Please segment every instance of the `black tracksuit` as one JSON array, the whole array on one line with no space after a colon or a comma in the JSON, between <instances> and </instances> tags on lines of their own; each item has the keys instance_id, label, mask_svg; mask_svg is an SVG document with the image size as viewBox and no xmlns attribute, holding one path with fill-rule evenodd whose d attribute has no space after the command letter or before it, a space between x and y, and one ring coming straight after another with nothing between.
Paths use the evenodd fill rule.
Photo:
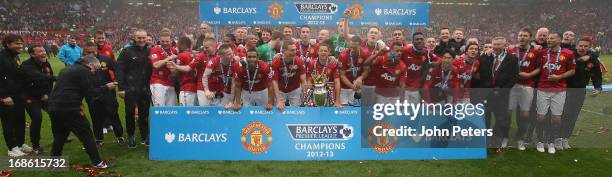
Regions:
<instances>
[{"instance_id":1,"label":"black tracksuit","mask_svg":"<svg viewBox=\"0 0 612 177\"><path fill-rule=\"evenodd\" d=\"M591 80L595 89L602 89L602 75L600 67L599 56L594 52L590 51L585 54L590 56L590 59L586 62L578 60L581 56L577 53L575 53L576 61L575 74L567 79L568 88L562 118L561 133L560 137L566 138L570 137L584 102L586 92L585 88Z\"/></svg>"},{"instance_id":2,"label":"black tracksuit","mask_svg":"<svg viewBox=\"0 0 612 177\"><path fill-rule=\"evenodd\" d=\"M118 61L116 73L120 91L125 91L125 99L124 97L125 107L126 125L128 136L133 138L135 130L135 109L138 105L138 122L142 140L146 140L148 137L148 123L149 109L151 101L151 95L149 83L151 75L152 63L148 57L150 50L147 46L143 48L136 46L132 46L123 49L117 60Z\"/></svg>"},{"instance_id":3,"label":"black tracksuit","mask_svg":"<svg viewBox=\"0 0 612 177\"><path fill-rule=\"evenodd\" d=\"M96 72L94 78L94 88L100 88L104 91L99 94L94 96L93 99L88 102L90 114L92 118L93 127L93 131L97 141L102 141L104 137L103 133L103 129L106 121L113 126L113 130L116 137L123 137L123 129L117 112L118 108L118 104L116 98L116 93L114 89L112 90L105 89L107 83L115 82L110 74L115 70L115 62L111 58L104 56L97 56L101 64L101 69Z\"/></svg>"},{"instance_id":4,"label":"black tracksuit","mask_svg":"<svg viewBox=\"0 0 612 177\"><path fill-rule=\"evenodd\" d=\"M13 100L14 105L11 106L0 103L0 121L1 119L3 133L6 144L9 150L15 147L20 146L25 143L25 111L24 86L23 78L26 78L24 73L19 67L19 60L18 55L19 53L10 49L5 49L0 52L0 100L9 97Z\"/></svg>"},{"instance_id":5,"label":"black tracksuit","mask_svg":"<svg viewBox=\"0 0 612 177\"><path fill-rule=\"evenodd\" d=\"M89 68L81 64L70 65L63 69L58 75L56 84L50 96L48 108L51 120L54 139L53 146L51 152L51 156L61 156L62 154L64 143L70 132L72 132L79 138L86 150L90 159L94 165L101 162L100 156L93 137L93 134L89 125L89 121L81 113L82 109L81 107L83 99L90 100L96 95L101 94L106 88L94 88L93 82L94 77Z\"/></svg>"},{"instance_id":6,"label":"black tracksuit","mask_svg":"<svg viewBox=\"0 0 612 177\"><path fill-rule=\"evenodd\" d=\"M25 97L26 101L25 108L31 119L30 130L30 137L33 147L36 148L40 147L40 134L42 119L42 110L47 108L48 100L42 100L43 95L49 96L53 87L53 84L55 80L52 69L49 62L40 62L33 58L30 58L21 64L21 68L28 77L27 81L27 85Z\"/></svg>"}]
</instances>

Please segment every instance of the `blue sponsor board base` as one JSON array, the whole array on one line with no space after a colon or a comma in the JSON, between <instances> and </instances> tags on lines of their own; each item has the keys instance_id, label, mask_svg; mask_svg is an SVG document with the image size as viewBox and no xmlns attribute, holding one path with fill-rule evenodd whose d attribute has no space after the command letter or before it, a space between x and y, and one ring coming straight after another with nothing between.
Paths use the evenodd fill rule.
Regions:
<instances>
[{"instance_id":1,"label":"blue sponsor board base","mask_svg":"<svg viewBox=\"0 0 612 177\"><path fill-rule=\"evenodd\" d=\"M315 108L289 107L285 112L281 113L276 110L269 112L264 110L260 107L245 107L239 112L225 110L221 107L152 107L151 112L151 143L149 151L149 159L154 160L278 160L282 161L305 160L423 160L446 159L481 159L486 158L486 148L405 148L395 147L386 149L386 152L380 152L372 148L362 147L361 140L369 137L361 137L361 109L353 107L335 108Z\"/></svg>"}]
</instances>

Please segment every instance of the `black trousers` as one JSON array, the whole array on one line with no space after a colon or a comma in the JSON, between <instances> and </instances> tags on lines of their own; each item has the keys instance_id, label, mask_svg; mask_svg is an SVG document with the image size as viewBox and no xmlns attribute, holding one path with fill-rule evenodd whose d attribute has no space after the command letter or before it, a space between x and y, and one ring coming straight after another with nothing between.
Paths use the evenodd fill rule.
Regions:
<instances>
[{"instance_id":1,"label":"black trousers","mask_svg":"<svg viewBox=\"0 0 612 177\"><path fill-rule=\"evenodd\" d=\"M40 147L41 130L42 120L42 110L47 108L46 107L47 103L46 101L42 101L39 99L31 99L28 101L26 101L25 108L27 113L30 117L31 121L30 126L30 139L33 147L35 148Z\"/></svg>"},{"instance_id":2,"label":"black trousers","mask_svg":"<svg viewBox=\"0 0 612 177\"><path fill-rule=\"evenodd\" d=\"M23 97L19 96L11 96L15 105L11 105L13 106L0 105L0 119L2 126L3 134L8 150L11 150L12 148L20 146L25 143L25 108L24 101Z\"/></svg>"},{"instance_id":3,"label":"black trousers","mask_svg":"<svg viewBox=\"0 0 612 177\"><path fill-rule=\"evenodd\" d=\"M491 127L491 121L494 115L495 119L495 122L493 126L494 136L492 140L492 147L501 147L501 142L503 138L509 138L509 133L511 122L510 116L508 115L509 93L509 89L498 89L497 91L493 91L487 98L487 104L485 110L486 120L487 126Z\"/></svg>"},{"instance_id":4,"label":"black trousers","mask_svg":"<svg viewBox=\"0 0 612 177\"><path fill-rule=\"evenodd\" d=\"M93 104L89 106L90 114L92 118L93 130L96 140L100 141L104 140L103 129L108 121L111 126L113 126L113 130L116 137L123 137L123 128L119 119L117 115L117 108L118 106L116 100L111 98L106 97L93 101Z\"/></svg>"},{"instance_id":5,"label":"black trousers","mask_svg":"<svg viewBox=\"0 0 612 177\"><path fill-rule=\"evenodd\" d=\"M133 137L135 132L135 122L136 124L135 115L135 108L138 107L138 123L140 131L141 136L141 140L147 139L149 134L148 123L149 109L151 101L151 97L150 97L149 93L135 92L127 92L124 99L125 107L125 117L127 133L129 137Z\"/></svg>"},{"instance_id":6,"label":"black trousers","mask_svg":"<svg viewBox=\"0 0 612 177\"><path fill-rule=\"evenodd\" d=\"M575 124L579 116L579 114L584 103L586 93L586 89L582 88L568 88L567 90L566 99L563 112L561 126L560 136L563 138L569 138L571 135L575 126Z\"/></svg>"},{"instance_id":7,"label":"black trousers","mask_svg":"<svg viewBox=\"0 0 612 177\"><path fill-rule=\"evenodd\" d=\"M90 127L89 122L84 116L80 115L80 112L75 110L76 111L50 111L50 115L51 121L52 131L54 139L51 152L51 156L61 156L65 142L70 132L74 133L82 143L93 165L95 165L101 162L101 159L93 137L93 134Z\"/></svg>"}]
</instances>

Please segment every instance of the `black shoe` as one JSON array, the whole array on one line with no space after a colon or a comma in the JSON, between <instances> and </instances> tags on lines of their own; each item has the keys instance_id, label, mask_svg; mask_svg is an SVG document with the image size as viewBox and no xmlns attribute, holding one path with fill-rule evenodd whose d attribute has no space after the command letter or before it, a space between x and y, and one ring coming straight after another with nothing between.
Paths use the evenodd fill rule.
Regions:
<instances>
[{"instance_id":1,"label":"black shoe","mask_svg":"<svg viewBox=\"0 0 612 177\"><path fill-rule=\"evenodd\" d=\"M125 138L121 137L118 137L120 138L116 138L118 139L116 140L119 145L121 145L125 144Z\"/></svg>"},{"instance_id":2,"label":"black shoe","mask_svg":"<svg viewBox=\"0 0 612 177\"><path fill-rule=\"evenodd\" d=\"M33 150L34 154L41 154L45 152L43 148L39 146L38 147L34 147Z\"/></svg>"},{"instance_id":3,"label":"black shoe","mask_svg":"<svg viewBox=\"0 0 612 177\"><path fill-rule=\"evenodd\" d=\"M110 165L103 161L98 164L94 166L94 168L99 169L106 169L111 167Z\"/></svg>"},{"instance_id":4,"label":"black shoe","mask_svg":"<svg viewBox=\"0 0 612 177\"><path fill-rule=\"evenodd\" d=\"M98 140L97 139L96 144L97 149L101 149L102 145L103 145L103 141L102 140Z\"/></svg>"},{"instance_id":5,"label":"black shoe","mask_svg":"<svg viewBox=\"0 0 612 177\"><path fill-rule=\"evenodd\" d=\"M145 146L149 146L149 140L147 139L142 139L141 142L141 144Z\"/></svg>"},{"instance_id":6,"label":"black shoe","mask_svg":"<svg viewBox=\"0 0 612 177\"><path fill-rule=\"evenodd\" d=\"M135 140L134 137L128 137L128 148L136 148Z\"/></svg>"}]
</instances>

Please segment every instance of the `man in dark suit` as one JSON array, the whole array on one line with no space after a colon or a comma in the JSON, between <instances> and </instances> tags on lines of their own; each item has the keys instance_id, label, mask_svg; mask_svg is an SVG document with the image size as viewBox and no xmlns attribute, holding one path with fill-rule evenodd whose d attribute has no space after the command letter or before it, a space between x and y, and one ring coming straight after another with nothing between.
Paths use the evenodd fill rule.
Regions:
<instances>
[{"instance_id":1,"label":"man in dark suit","mask_svg":"<svg viewBox=\"0 0 612 177\"><path fill-rule=\"evenodd\" d=\"M487 102L486 107L486 121L487 127L490 127L490 123L493 115L495 116L494 135L492 143L493 147L501 148L505 148L507 145L511 120L507 110L510 90L514 85L518 79L518 60L515 55L508 54L506 50L507 40L502 37L497 37L492 40L493 48L492 50L484 53L492 53L481 58L481 65L479 66L480 76L480 81L479 86L483 88L489 88L486 98Z\"/></svg>"}]
</instances>

